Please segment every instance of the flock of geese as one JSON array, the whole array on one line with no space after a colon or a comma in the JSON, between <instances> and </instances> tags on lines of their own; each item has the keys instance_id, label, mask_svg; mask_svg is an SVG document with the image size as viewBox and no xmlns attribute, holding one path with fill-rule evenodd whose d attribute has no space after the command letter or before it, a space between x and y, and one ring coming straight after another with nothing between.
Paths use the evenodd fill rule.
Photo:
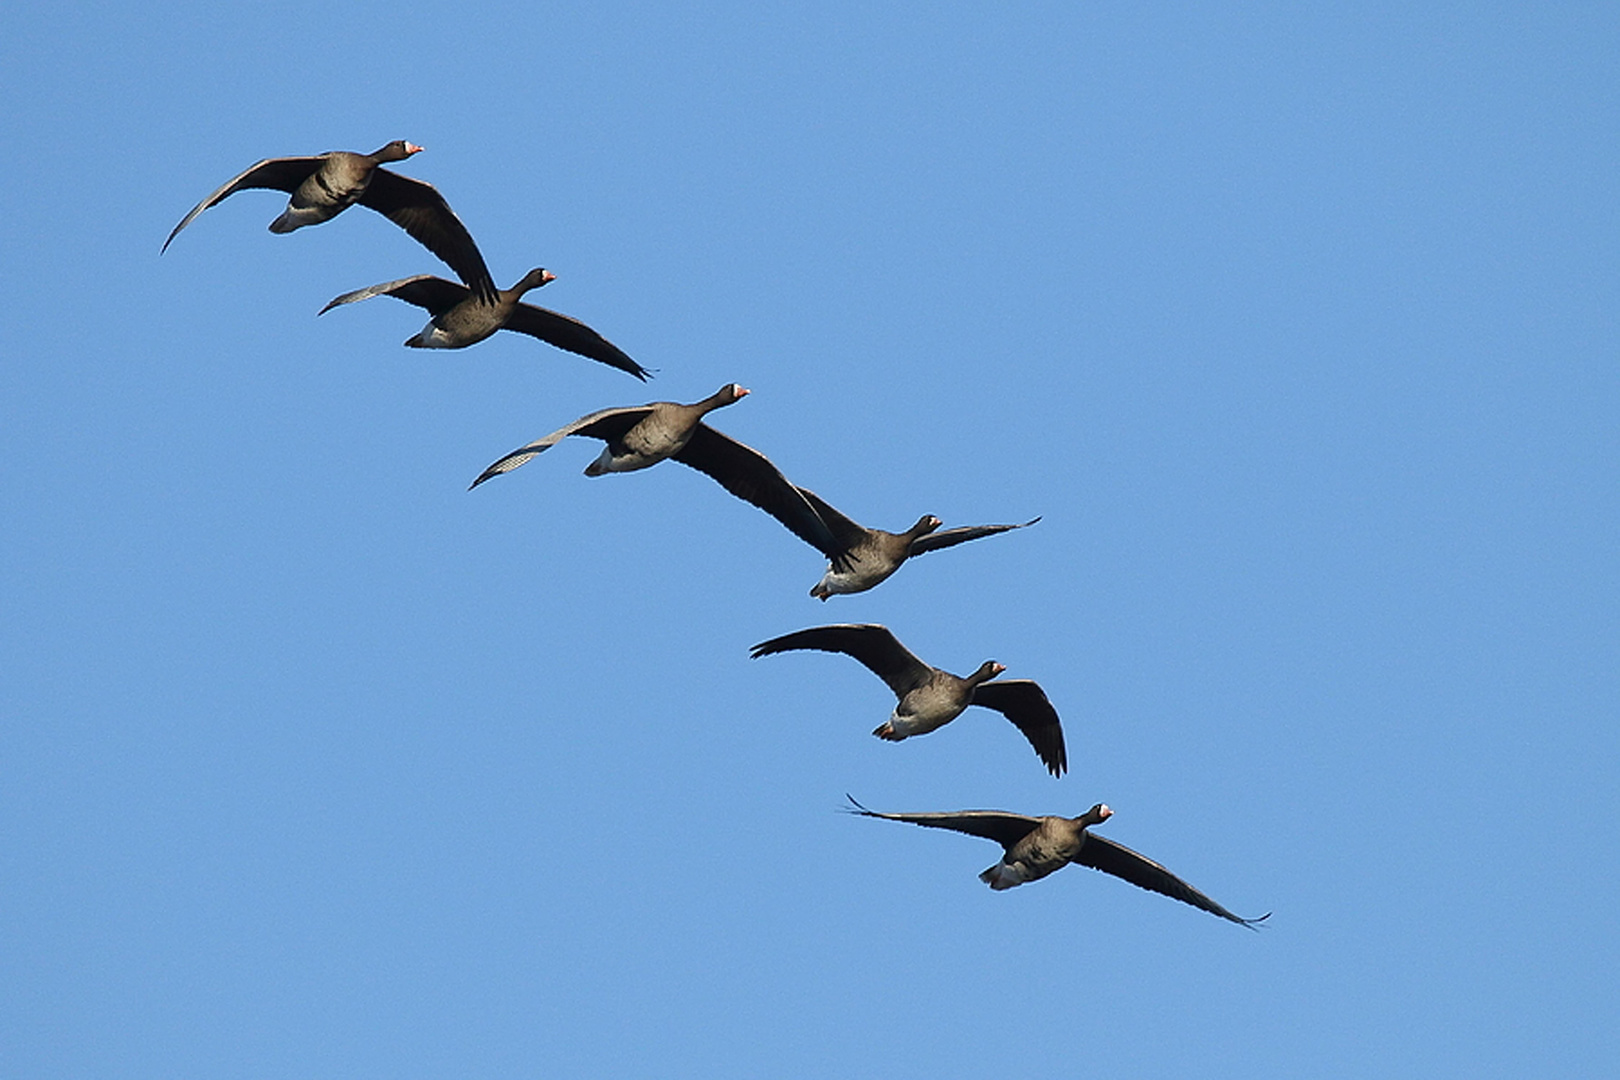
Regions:
<instances>
[{"instance_id":1,"label":"flock of geese","mask_svg":"<svg viewBox=\"0 0 1620 1080\"><path fill-rule=\"evenodd\" d=\"M344 293L320 311L386 294L426 310L431 320L404 345L421 348L464 348L509 329L646 380L648 371L593 329L565 315L522 302L525 295L555 279L544 269L533 269L509 289L497 288L470 233L433 185L383 169L424 149L401 139L370 154L345 152L267 159L254 164L197 204L170 233L163 250L204 211L242 189L275 189L291 196L285 211L268 226L276 234L326 222L357 203L391 219L454 271L460 284L423 273ZM732 494L769 514L828 559L828 570L810 592L817 599L869 590L893 575L910 557L1034 524L981 525L942 529L941 519L927 514L902 533L858 525L809 490L792 484L765 456L707 425L707 414L736 402L750 391L734 383L693 404L660 402L595 411L499 458L472 482L473 488L523 465L569 435L595 438L607 445L584 472L590 476L647 469L669 458L706 474ZM893 712L872 734L892 742L936 731L974 705L1000 712L1021 732L1054 778L1068 769L1060 717L1038 683L1025 679L998 679L1006 667L989 659L964 678L920 661L883 625L836 624L796 631L753 646L754 658L800 649L850 655L883 680L898 699ZM885 813L870 810L849 798L853 814L955 831L992 840L1004 849L1002 860L979 875L992 889L1002 890L1047 876L1072 861L1249 927L1263 920L1239 917L1159 864L1090 830L1114 813L1100 802L1078 817L1032 817L1005 812Z\"/></svg>"}]
</instances>

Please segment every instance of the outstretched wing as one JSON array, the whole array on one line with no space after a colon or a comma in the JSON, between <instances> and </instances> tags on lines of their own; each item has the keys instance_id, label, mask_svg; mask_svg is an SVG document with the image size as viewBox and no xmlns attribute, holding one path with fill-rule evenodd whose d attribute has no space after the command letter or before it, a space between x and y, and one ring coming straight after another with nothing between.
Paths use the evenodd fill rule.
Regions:
<instances>
[{"instance_id":1,"label":"outstretched wing","mask_svg":"<svg viewBox=\"0 0 1620 1080\"><path fill-rule=\"evenodd\" d=\"M482 256L469 232L439 192L431 184L379 168L374 169L359 203L385 215L454 270L464 283L485 302L495 303L496 288Z\"/></svg>"},{"instance_id":2,"label":"outstretched wing","mask_svg":"<svg viewBox=\"0 0 1620 1080\"><path fill-rule=\"evenodd\" d=\"M874 624L833 624L794 632L753 646L751 652L752 658L793 650L815 650L844 653L858 660L883 679L893 692L900 698L929 679L935 670L907 650L885 626Z\"/></svg>"},{"instance_id":3,"label":"outstretched wing","mask_svg":"<svg viewBox=\"0 0 1620 1080\"><path fill-rule=\"evenodd\" d=\"M1080 852L1071 861L1110 874L1144 889L1165 895L1241 925L1252 926L1268 918L1270 913L1251 920L1237 916L1157 863L1124 846L1088 830Z\"/></svg>"},{"instance_id":4,"label":"outstretched wing","mask_svg":"<svg viewBox=\"0 0 1620 1080\"><path fill-rule=\"evenodd\" d=\"M1007 812L982 810L934 813L887 813L868 810L850 796L846 795L853 807L849 812L860 815L928 827L946 829L992 840L1009 849L1041 824L1039 819Z\"/></svg>"},{"instance_id":5,"label":"outstretched wing","mask_svg":"<svg viewBox=\"0 0 1620 1080\"><path fill-rule=\"evenodd\" d=\"M290 157L261 160L227 182L193 208L170 233L163 246L164 252L174 238L201 213L239 190L255 188L280 190L290 194L312 173L321 165L323 158L317 157Z\"/></svg>"},{"instance_id":6,"label":"outstretched wing","mask_svg":"<svg viewBox=\"0 0 1620 1080\"><path fill-rule=\"evenodd\" d=\"M1023 733L1053 776L1061 776L1067 769L1066 749L1059 716L1040 686L1032 680L1017 679L984 682L974 690L973 704L984 706L1002 713Z\"/></svg>"},{"instance_id":7,"label":"outstretched wing","mask_svg":"<svg viewBox=\"0 0 1620 1080\"><path fill-rule=\"evenodd\" d=\"M1014 524L967 526L938 531L922 536L913 542L910 549L910 554L915 555L956 545L962 543L1008 531L1028 527L1042 519L1037 517L1025 523Z\"/></svg>"},{"instance_id":8,"label":"outstretched wing","mask_svg":"<svg viewBox=\"0 0 1620 1080\"><path fill-rule=\"evenodd\" d=\"M591 413L541 438L509 453L490 465L470 486L469 490L496 476L516 469L569 435L584 435L611 442L620 439L651 412L651 406L609 408Z\"/></svg>"},{"instance_id":9,"label":"outstretched wing","mask_svg":"<svg viewBox=\"0 0 1620 1080\"><path fill-rule=\"evenodd\" d=\"M823 519L799 489L789 482L776 466L761 453L728 436L700 423L685 446L673 456L677 460L712 477L731 494L767 512L800 538L829 558L835 566L847 563L846 554Z\"/></svg>"},{"instance_id":10,"label":"outstretched wing","mask_svg":"<svg viewBox=\"0 0 1620 1080\"><path fill-rule=\"evenodd\" d=\"M650 372L586 324L557 312L519 302L507 321L504 328L532 336L557 347L622 370L644 381L649 377Z\"/></svg>"},{"instance_id":11,"label":"outstretched wing","mask_svg":"<svg viewBox=\"0 0 1620 1080\"><path fill-rule=\"evenodd\" d=\"M336 306L357 302L380 295L391 295L406 302L425 309L435 316L447 311L468 297L470 291L463 286L432 275L423 274L378 284L341 295L328 302L317 314L323 314Z\"/></svg>"}]
</instances>

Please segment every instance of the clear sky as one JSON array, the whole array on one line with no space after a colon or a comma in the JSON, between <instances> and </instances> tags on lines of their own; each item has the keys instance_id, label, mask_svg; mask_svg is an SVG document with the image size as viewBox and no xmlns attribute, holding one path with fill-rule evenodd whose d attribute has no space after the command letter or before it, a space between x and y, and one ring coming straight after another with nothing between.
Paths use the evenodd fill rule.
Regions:
<instances>
[{"instance_id":1,"label":"clear sky","mask_svg":"<svg viewBox=\"0 0 1620 1080\"><path fill-rule=\"evenodd\" d=\"M1617 170L1620 159L1620 12L1611 5L698 4L23 4L0 13L0 192L6 209L0 354L0 1075L20 1077L301 1077L1598 1076L1620 1058L1620 558ZM398 169L441 188L505 285L537 265L558 275L534 300L591 323L658 375L649 385L511 333L456 354L402 349L424 315L387 297L315 317L337 293L443 266L369 210L283 237L265 231L286 200L246 191L202 216L160 257L165 235L196 201L259 157L374 148L400 137L428 147ZM712 419L857 520L898 530L928 512L955 524L1043 519L1035 528L921 558L874 592L816 603L817 553L704 477L672 463L635 476L581 477L600 444L577 439L470 493L466 485L496 456L598 407L699 398L735 379L755 392ZM894 699L848 658L807 653L748 660L752 642L832 621L885 622L924 659L962 673L990 657L1043 684L1065 720L1072 772L1052 780L1009 724L986 712L897 746L870 737ZM1160 861L1240 914L1276 913L1257 934L1079 867L1002 894L974 879L998 854L988 841L840 814L845 792L880 810L1117 811L1100 830Z\"/></svg>"}]
</instances>

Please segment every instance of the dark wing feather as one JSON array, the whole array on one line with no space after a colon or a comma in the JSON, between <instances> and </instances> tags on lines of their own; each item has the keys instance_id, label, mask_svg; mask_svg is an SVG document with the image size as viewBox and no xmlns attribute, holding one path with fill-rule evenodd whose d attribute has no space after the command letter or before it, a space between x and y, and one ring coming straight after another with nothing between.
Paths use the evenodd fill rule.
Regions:
<instances>
[{"instance_id":1,"label":"dark wing feather","mask_svg":"<svg viewBox=\"0 0 1620 1080\"><path fill-rule=\"evenodd\" d=\"M886 627L875 624L833 624L794 632L753 646L750 655L755 658L785 651L805 649L843 653L856 659L882 678L895 694L900 698L932 677L935 669L924 663L903 646Z\"/></svg>"},{"instance_id":2,"label":"dark wing feather","mask_svg":"<svg viewBox=\"0 0 1620 1080\"><path fill-rule=\"evenodd\" d=\"M374 169L360 203L385 215L454 270L464 283L485 302L495 303L496 288L483 258L469 232L433 185L380 168Z\"/></svg>"},{"instance_id":3,"label":"dark wing feather","mask_svg":"<svg viewBox=\"0 0 1620 1080\"><path fill-rule=\"evenodd\" d=\"M507 454L489 466L470 486L469 490L497 475L512 471L569 435L589 436L612 442L620 439L653 410L651 406L607 408L587 415L541 438Z\"/></svg>"},{"instance_id":4,"label":"dark wing feather","mask_svg":"<svg viewBox=\"0 0 1620 1080\"><path fill-rule=\"evenodd\" d=\"M974 689L973 704L987 707L1002 713L1023 733L1053 776L1061 776L1067 769L1066 749L1059 716L1040 686L1032 680L1019 679L985 682Z\"/></svg>"},{"instance_id":5,"label":"dark wing feather","mask_svg":"<svg viewBox=\"0 0 1620 1080\"><path fill-rule=\"evenodd\" d=\"M846 795L855 808L849 812L860 815L915 824L920 826L947 829L995 841L1007 850L1040 825L1039 819L1006 812L981 810L937 813L887 813L868 810L851 797Z\"/></svg>"},{"instance_id":6,"label":"dark wing feather","mask_svg":"<svg viewBox=\"0 0 1620 1080\"><path fill-rule=\"evenodd\" d=\"M1251 920L1237 916L1157 863L1124 846L1088 831L1080 852L1072 861L1111 874L1139 887L1176 899L1233 922L1249 926L1268 918L1269 914Z\"/></svg>"},{"instance_id":7,"label":"dark wing feather","mask_svg":"<svg viewBox=\"0 0 1620 1080\"><path fill-rule=\"evenodd\" d=\"M824 554L836 565L847 562L845 553L820 515L805 497L763 454L705 425L700 423L684 448L673 456L677 460L712 477L731 494L767 512L800 538Z\"/></svg>"},{"instance_id":8,"label":"dark wing feather","mask_svg":"<svg viewBox=\"0 0 1620 1080\"><path fill-rule=\"evenodd\" d=\"M170 233L163 246L164 252L174 238L201 213L237 191L245 189L272 189L292 193L312 173L319 168L324 158L317 157L292 157L261 160L227 182L193 208Z\"/></svg>"},{"instance_id":9,"label":"dark wing feather","mask_svg":"<svg viewBox=\"0 0 1620 1080\"><path fill-rule=\"evenodd\" d=\"M391 295L406 302L425 309L435 316L451 309L470 295L470 291L463 286L432 275L417 275L407 278L381 283L341 295L328 302L317 314L322 314L336 306L357 302L380 295Z\"/></svg>"},{"instance_id":10,"label":"dark wing feather","mask_svg":"<svg viewBox=\"0 0 1620 1080\"><path fill-rule=\"evenodd\" d=\"M649 375L648 371L586 324L557 312L519 302L507 320L504 328L532 336L557 347L622 370L644 381Z\"/></svg>"},{"instance_id":11,"label":"dark wing feather","mask_svg":"<svg viewBox=\"0 0 1620 1080\"><path fill-rule=\"evenodd\" d=\"M967 526L934 532L919 538L912 543L910 550L911 556L956 545L962 543L1015 529L1026 528L1042 519L1038 517L1025 523L1017 524Z\"/></svg>"},{"instance_id":12,"label":"dark wing feather","mask_svg":"<svg viewBox=\"0 0 1620 1080\"><path fill-rule=\"evenodd\" d=\"M816 511L831 532L836 542L845 550L854 549L868 538L869 530L851 520L828 504L813 492L801 487L799 491Z\"/></svg>"}]
</instances>

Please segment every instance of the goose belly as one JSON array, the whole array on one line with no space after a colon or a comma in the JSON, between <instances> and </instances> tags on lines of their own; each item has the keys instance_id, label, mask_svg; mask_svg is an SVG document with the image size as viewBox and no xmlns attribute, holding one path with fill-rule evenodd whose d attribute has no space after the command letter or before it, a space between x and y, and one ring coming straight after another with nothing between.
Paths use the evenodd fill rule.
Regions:
<instances>
[{"instance_id":1,"label":"goose belly","mask_svg":"<svg viewBox=\"0 0 1620 1080\"><path fill-rule=\"evenodd\" d=\"M584 470L587 476L599 476L607 473L635 471L651 467L663 460L666 455L651 456L631 451L615 455L612 446L603 448L601 454Z\"/></svg>"},{"instance_id":2,"label":"goose belly","mask_svg":"<svg viewBox=\"0 0 1620 1080\"><path fill-rule=\"evenodd\" d=\"M600 455L586 470L587 475L595 476L610 472L629 472L648 468L665 460L680 452L691 439L692 429L681 430L659 420L655 415L640 422L616 442L609 442Z\"/></svg>"},{"instance_id":3,"label":"goose belly","mask_svg":"<svg viewBox=\"0 0 1620 1080\"><path fill-rule=\"evenodd\" d=\"M471 343L460 341L451 335L435 322L429 322L422 330L405 342L405 346L417 348L439 348L443 349L460 348Z\"/></svg>"},{"instance_id":4,"label":"goose belly","mask_svg":"<svg viewBox=\"0 0 1620 1080\"><path fill-rule=\"evenodd\" d=\"M859 593L871 589L891 575L895 568L878 568L858 561L850 569L842 571L830 567L816 587L812 589L812 594L823 599L830 595Z\"/></svg>"},{"instance_id":5,"label":"goose belly","mask_svg":"<svg viewBox=\"0 0 1620 1080\"><path fill-rule=\"evenodd\" d=\"M269 227L273 233L286 233L301 227L322 223L332 218L358 200L365 190L365 185L356 186L344 184L327 176L327 168L323 166L305 180L293 193L285 210Z\"/></svg>"},{"instance_id":6,"label":"goose belly","mask_svg":"<svg viewBox=\"0 0 1620 1080\"><path fill-rule=\"evenodd\" d=\"M451 320L435 318L413 337L404 342L407 347L422 348L459 349L475 344L491 336L497 327L492 326L468 325L462 320Z\"/></svg>"},{"instance_id":7,"label":"goose belly","mask_svg":"<svg viewBox=\"0 0 1620 1080\"><path fill-rule=\"evenodd\" d=\"M1049 842L1017 845L995 866L985 871L980 877L994 889L1000 890L1043 878L1066 866L1078 848L1057 838L1052 838Z\"/></svg>"},{"instance_id":8,"label":"goose belly","mask_svg":"<svg viewBox=\"0 0 1620 1080\"><path fill-rule=\"evenodd\" d=\"M994 890L1000 891L1008 889L1035 879L1036 875L1031 875L1023 863L1009 863L1004 860L981 873L980 878Z\"/></svg>"},{"instance_id":9,"label":"goose belly","mask_svg":"<svg viewBox=\"0 0 1620 1080\"><path fill-rule=\"evenodd\" d=\"M909 734L921 734L933 731L957 718L966 709L968 701L936 683L914 689L900 702L895 711L895 719L904 724Z\"/></svg>"},{"instance_id":10,"label":"goose belly","mask_svg":"<svg viewBox=\"0 0 1620 1080\"><path fill-rule=\"evenodd\" d=\"M994 890L1005 890L1032 881L1038 880L1054 872L1066 864L1066 860L1046 863L1017 860L1009 861L1004 858L1001 862L981 873L980 878Z\"/></svg>"},{"instance_id":11,"label":"goose belly","mask_svg":"<svg viewBox=\"0 0 1620 1080\"><path fill-rule=\"evenodd\" d=\"M269 231L276 233L287 233L305 226L323 223L333 217L344 207L312 206L300 206L290 203L283 213L269 225Z\"/></svg>"}]
</instances>

